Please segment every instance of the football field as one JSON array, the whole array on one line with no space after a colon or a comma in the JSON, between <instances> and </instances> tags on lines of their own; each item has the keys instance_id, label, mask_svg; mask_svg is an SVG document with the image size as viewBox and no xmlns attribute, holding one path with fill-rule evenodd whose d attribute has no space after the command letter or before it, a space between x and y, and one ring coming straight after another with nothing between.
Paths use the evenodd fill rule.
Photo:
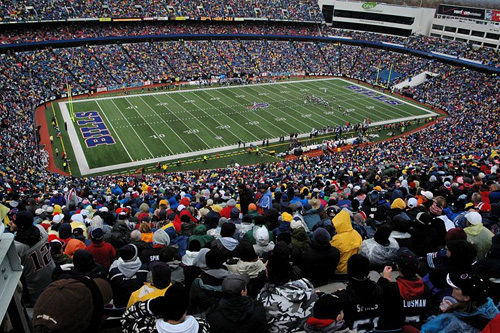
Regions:
<instances>
[{"instance_id":1,"label":"football field","mask_svg":"<svg viewBox=\"0 0 500 333\"><path fill-rule=\"evenodd\" d=\"M72 105L75 121L71 120L70 111L71 107L67 101L58 102L63 119L67 122L69 140L77 160L81 175L137 167L141 165L221 152L238 148L238 141L245 142L247 147L251 144L261 145L264 139L276 143L282 134L287 141L291 132L307 136L313 128L335 127L347 123L359 123L368 118L376 125L405 120L411 120L433 116L434 112L390 95L341 79L317 79L274 83L211 88L196 88L184 90L83 99L74 99ZM314 96L322 102L305 102L307 96ZM323 101L328 102L328 106L323 105Z\"/></svg>"}]
</instances>

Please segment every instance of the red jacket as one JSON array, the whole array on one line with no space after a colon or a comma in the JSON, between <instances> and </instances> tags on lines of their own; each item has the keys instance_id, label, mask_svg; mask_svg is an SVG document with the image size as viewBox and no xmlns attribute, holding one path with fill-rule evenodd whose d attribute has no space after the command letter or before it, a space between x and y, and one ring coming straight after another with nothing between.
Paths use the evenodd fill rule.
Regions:
<instances>
[{"instance_id":1,"label":"red jacket","mask_svg":"<svg viewBox=\"0 0 500 333\"><path fill-rule=\"evenodd\" d=\"M199 223L198 222L187 209L183 209L178 215L177 213L173 222L174 227L177 232L179 232L181 229L181 218L184 214L185 215L189 216L190 220L195 223Z\"/></svg>"},{"instance_id":2,"label":"red jacket","mask_svg":"<svg viewBox=\"0 0 500 333\"><path fill-rule=\"evenodd\" d=\"M110 269L111 263L115 260L116 256L116 251L114 247L110 244L105 241L97 242L93 242L86 248L92 255L96 263L101 264L106 272Z\"/></svg>"},{"instance_id":3,"label":"red jacket","mask_svg":"<svg viewBox=\"0 0 500 333\"><path fill-rule=\"evenodd\" d=\"M220 216L223 217L227 218L228 220L230 217L231 210L236 206L226 206L225 209L224 207L220 213Z\"/></svg>"}]
</instances>

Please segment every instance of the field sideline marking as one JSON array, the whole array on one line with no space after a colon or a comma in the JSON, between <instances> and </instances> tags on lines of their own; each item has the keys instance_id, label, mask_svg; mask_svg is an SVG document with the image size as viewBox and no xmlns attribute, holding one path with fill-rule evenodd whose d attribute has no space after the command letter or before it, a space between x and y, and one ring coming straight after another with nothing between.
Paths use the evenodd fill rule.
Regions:
<instances>
[{"instance_id":1,"label":"field sideline marking","mask_svg":"<svg viewBox=\"0 0 500 333\"><path fill-rule=\"evenodd\" d=\"M75 161L82 175L84 171L90 170L87 160L83 151L82 145L76 132L76 130L72 121L67 107L66 102L59 102L60 111L64 121L68 126L67 133L70 141L70 145L72 146L76 161Z\"/></svg>"},{"instance_id":2,"label":"field sideline marking","mask_svg":"<svg viewBox=\"0 0 500 333\"><path fill-rule=\"evenodd\" d=\"M72 104L77 103L99 100L103 100L124 98L141 96L145 96L169 94L198 91L209 90L228 89L232 89L244 87L249 86L259 86L274 85L291 84L307 82L312 82L332 80L342 80L341 78L331 77L319 79L311 79L291 81L280 82L270 83L256 83L244 85L227 86L215 87L211 87L197 88L197 85L193 85L191 89L182 90L168 91L153 92L141 94L125 95L116 96L100 97L84 99L74 99Z\"/></svg>"}]
</instances>

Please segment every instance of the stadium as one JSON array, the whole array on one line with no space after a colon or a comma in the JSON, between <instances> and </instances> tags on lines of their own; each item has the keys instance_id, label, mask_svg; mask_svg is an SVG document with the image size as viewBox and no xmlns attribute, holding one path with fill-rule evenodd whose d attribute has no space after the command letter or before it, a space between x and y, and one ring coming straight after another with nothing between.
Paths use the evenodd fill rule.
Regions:
<instances>
[{"instance_id":1,"label":"stadium","mask_svg":"<svg viewBox=\"0 0 500 333\"><path fill-rule=\"evenodd\" d=\"M1 273L5 282L0 287L0 332L299 332L495 332L500 330L500 167L499 144L500 6L494 1L393 1L301 0L117 1L5 0L0 5L0 236Z\"/></svg>"}]
</instances>

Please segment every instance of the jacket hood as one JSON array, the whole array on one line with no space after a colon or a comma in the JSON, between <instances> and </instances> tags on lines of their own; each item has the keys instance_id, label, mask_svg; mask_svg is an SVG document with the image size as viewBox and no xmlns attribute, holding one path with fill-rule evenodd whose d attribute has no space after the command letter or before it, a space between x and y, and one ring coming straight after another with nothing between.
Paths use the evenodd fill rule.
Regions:
<instances>
[{"instance_id":1,"label":"jacket hood","mask_svg":"<svg viewBox=\"0 0 500 333\"><path fill-rule=\"evenodd\" d=\"M470 227L466 227L464 230L468 235L475 236L479 235L483 229L483 224L481 223L477 223L479 224L468 226Z\"/></svg>"},{"instance_id":2,"label":"jacket hood","mask_svg":"<svg viewBox=\"0 0 500 333\"><path fill-rule=\"evenodd\" d=\"M237 297L222 298L219 303L219 307L222 313L227 320L234 323L244 322L251 318L253 312L255 307L254 302L250 297L246 296L235 296Z\"/></svg>"},{"instance_id":3,"label":"jacket hood","mask_svg":"<svg viewBox=\"0 0 500 333\"><path fill-rule=\"evenodd\" d=\"M256 227L256 229L254 233L254 237L256 241L257 244L261 246L267 246L269 243L269 233L266 227L264 226L260 227Z\"/></svg>"},{"instance_id":4,"label":"jacket hood","mask_svg":"<svg viewBox=\"0 0 500 333\"><path fill-rule=\"evenodd\" d=\"M114 268L118 268L118 269L122 274L128 278L132 277L139 270L142 265L142 264L139 258L137 258L133 261L124 262L122 258L119 258L113 262L110 268L110 270Z\"/></svg>"},{"instance_id":5,"label":"jacket hood","mask_svg":"<svg viewBox=\"0 0 500 333\"><path fill-rule=\"evenodd\" d=\"M336 228L338 234L351 231L353 229L348 211L343 210L332 219L332 223L334 224L335 230Z\"/></svg>"},{"instance_id":6,"label":"jacket hood","mask_svg":"<svg viewBox=\"0 0 500 333\"><path fill-rule=\"evenodd\" d=\"M177 324L171 324L160 319L158 319L155 326L158 333L198 333L199 328L199 324L196 319L192 316L187 316L185 320L181 323Z\"/></svg>"},{"instance_id":7,"label":"jacket hood","mask_svg":"<svg viewBox=\"0 0 500 333\"><path fill-rule=\"evenodd\" d=\"M221 243L227 250L232 251L236 250L235 249L239 243L238 241L231 237L223 237L219 239Z\"/></svg>"},{"instance_id":8,"label":"jacket hood","mask_svg":"<svg viewBox=\"0 0 500 333\"><path fill-rule=\"evenodd\" d=\"M206 235L207 233L207 229L205 225L201 224L194 228L193 233L195 235Z\"/></svg>"},{"instance_id":9,"label":"jacket hood","mask_svg":"<svg viewBox=\"0 0 500 333\"><path fill-rule=\"evenodd\" d=\"M398 284L400 292L401 297L405 300L411 300L418 299L424 292L424 284L421 278L416 281L413 281L401 278L398 278L396 281Z\"/></svg>"},{"instance_id":10,"label":"jacket hood","mask_svg":"<svg viewBox=\"0 0 500 333\"><path fill-rule=\"evenodd\" d=\"M243 261L240 259L235 266L229 265L228 269L235 272L235 273L240 274L246 273L249 275L250 279L256 278L259 274L259 273L263 271L267 268L266 267L263 262L259 259L259 260L253 262L249 262Z\"/></svg>"}]
</instances>

